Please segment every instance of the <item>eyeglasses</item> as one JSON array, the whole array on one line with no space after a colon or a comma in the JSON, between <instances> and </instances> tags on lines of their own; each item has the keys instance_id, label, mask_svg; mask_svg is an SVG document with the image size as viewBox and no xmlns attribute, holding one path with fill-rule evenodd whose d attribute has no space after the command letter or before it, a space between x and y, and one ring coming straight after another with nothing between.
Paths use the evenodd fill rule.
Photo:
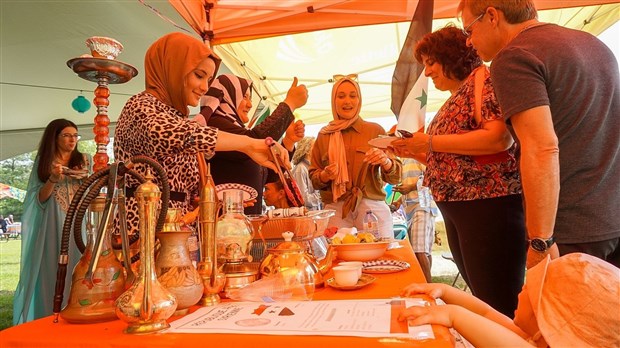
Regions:
<instances>
[{"instance_id":1,"label":"eyeglasses","mask_svg":"<svg viewBox=\"0 0 620 348\"><path fill-rule=\"evenodd\" d=\"M486 11L480 15L473 21L468 25L462 29L463 34L467 37L470 37L472 33L471 28L476 22L482 19L482 18L486 13Z\"/></svg>"},{"instance_id":2,"label":"eyeglasses","mask_svg":"<svg viewBox=\"0 0 620 348\"><path fill-rule=\"evenodd\" d=\"M78 134L62 133L64 134L60 134L61 137L66 139L69 138L74 138L78 140L82 139L80 138L82 137Z\"/></svg>"},{"instance_id":3,"label":"eyeglasses","mask_svg":"<svg viewBox=\"0 0 620 348\"><path fill-rule=\"evenodd\" d=\"M352 74L344 75L340 74L336 74L332 76L334 77L328 82L336 82L343 79L348 79L352 80L357 81L358 77L358 74Z\"/></svg>"}]
</instances>

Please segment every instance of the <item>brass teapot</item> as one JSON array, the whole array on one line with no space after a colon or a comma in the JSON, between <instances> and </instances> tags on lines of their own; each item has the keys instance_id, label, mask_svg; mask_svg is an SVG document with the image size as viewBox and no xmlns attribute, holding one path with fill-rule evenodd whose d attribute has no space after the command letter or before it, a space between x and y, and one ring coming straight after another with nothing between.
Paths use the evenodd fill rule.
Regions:
<instances>
[{"instance_id":1,"label":"brass teapot","mask_svg":"<svg viewBox=\"0 0 620 348\"><path fill-rule=\"evenodd\" d=\"M312 278L315 286L324 286L324 276L328 273L331 268L333 259L333 248L329 247L325 258L319 261L313 256L299 243L292 241L294 234L293 232L285 232L281 234L285 240L273 248L267 250L268 254L261 263L259 268L261 276L270 276L287 269L296 269Z\"/></svg>"}]
</instances>

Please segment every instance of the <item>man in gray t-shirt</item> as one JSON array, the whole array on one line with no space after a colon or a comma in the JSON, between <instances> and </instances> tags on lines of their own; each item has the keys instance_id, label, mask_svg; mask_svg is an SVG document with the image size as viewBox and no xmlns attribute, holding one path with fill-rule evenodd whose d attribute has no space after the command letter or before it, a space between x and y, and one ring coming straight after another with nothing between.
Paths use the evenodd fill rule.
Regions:
<instances>
[{"instance_id":1,"label":"man in gray t-shirt","mask_svg":"<svg viewBox=\"0 0 620 348\"><path fill-rule=\"evenodd\" d=\"M620 204L620 80L617 62L612 52L597 38L587 33L539 22L533 0L507 1L500 0L460 0L459 9L470 42L485 61L492 61L491 76L502 111L514 130L521 148L521 161L520 166L526 210L526 223L529 241L527 264L529 269L549 254L554 257L572 252L584 252L598 257L620 267L620 215L617 211Z\"/></svg>"}]
</instances>

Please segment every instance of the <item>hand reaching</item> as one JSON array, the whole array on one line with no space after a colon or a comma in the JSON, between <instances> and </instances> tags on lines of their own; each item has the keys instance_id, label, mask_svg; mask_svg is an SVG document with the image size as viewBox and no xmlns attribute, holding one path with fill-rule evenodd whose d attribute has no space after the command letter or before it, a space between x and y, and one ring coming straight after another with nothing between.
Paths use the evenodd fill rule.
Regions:
<instances>
[{"instance_id":1,"label":"hand reaching","mask_svg":"<svg viewBox=\"0 0 620 348\"><path fill-rule=\"evenodd\" d=\"M306 86L302 84L298 86L298 80L295 76L293 82L287 93L287 95L284 101L290 108L292 112L293 111L305 105L307 101L308 97L308 92Z\"/></svg>"},{"instance_id":2,"label":"hand reaching","mask_svg":"<svg viewBox=\"0 0 620 348\"><path fill-rule=\"evenodd\" d=\"M398 320L403 321L407 321L409 326L416 326L426 324L437 324L449 327L453 327L453 313L457 306L453 305L443 305L439 306L435 305L436 306L416 306L408 307L399 314Z\"/></svg>"},{"instance_id":3,"label":"hand reaching","mask_svg":"<svg viewBox=\"0 0 620 348\"><path fill-rule=\"evenodd\" d=\"M438 283L412 283L404 288L401 292L401 296L408 297L415 295L421 294L425 294L435 299L440 298L444 296L446 284Z\"/></svg>"},{"instance_id":4,"label":"hand reaching","mask_svg":"<svg viewBox=\"0 0 620 348\"><path fill-rule=\"evenodd\" d=\"M264 139L251 139L250 146L242 151L249 156L254 161L258 164L273 170L276 171L278 170L271 154L271 151L267 145ZM289 170L291 166L288 153L280 144L276 143L272 146L276 146L277 148L275 152L279 157L280 162Z\"/></svg>"},{"instance_id":5,"label":"hand reaching","mask_svg":"<svg viewBox=\"0 0 620 348\"><path fill-rule=\"evenodd\" d=\"M333 180L337 177L339 168L337 163L332 163L325 167L323 171L322 170L323 178L321 179L323 182L327 182Z\"/></svg>"}]
</instances>

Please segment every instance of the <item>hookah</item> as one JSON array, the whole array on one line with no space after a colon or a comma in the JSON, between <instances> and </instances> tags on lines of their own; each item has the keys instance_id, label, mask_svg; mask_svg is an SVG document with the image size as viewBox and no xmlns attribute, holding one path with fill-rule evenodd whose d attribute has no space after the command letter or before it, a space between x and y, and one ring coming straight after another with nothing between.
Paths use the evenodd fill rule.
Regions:
<instances>
[{"instance_id":1,"label":"hookah","mask_svg":"<svg viewBox=\"0 0 620 348\"><path fill-rule=\"evenodd\" d=\"M83 268L76 266L73 276L73 286L71 290L70 303L80 305L98 302L96 314L92 307L86 306L78 311L70 310L71 314L67 316L69 322L93 322L117 319L109 315L115 311L113 301L118 293L119 285L108 284L108 290L100 288L101 282L92 277L106 271L100 268L99 261L103 252L107 256L108 250L104 249L106 239L113 223L112 217L115 210L114 201L115 195L119 206L120 231L122 242L124 264L128 282L135 278L131 269L131 263L139 259L140 253L130 258L129 248L130 240L126 232L123 175L128 174L136 178L139 182L143 183L147 180L132 168L138 163L148 165L154 169L163 187L161 207L157 223L156 230L161 231L165 221L169 198L169 187L165 170L155 161L145 156L135 156L127 163L120 162L112 164L108 167L98 171L86 179L78 189L68 209L63 228L53 308L54 316L54 322L58 322L58 316L62 315L61 310L67 270L69 241L72 230L74 234L74 239L78 248L83 255L79 264L88 264L85 274L80 274ZM105 199L105 205L99 215L101 221L91 221L91 224L97 224L97 234L91 249L87 253L82 237L82 222L88 208L92 201L100 198L100 191L107 183L107 193ZM113 282L121 282L120 288L124 289L125 278L119 275ZM135 240L140 237L136 234L131 237ZM77 301L71 301L72 297L76 297ZM71 310L69 305L64 309Z\"/></svg>"}]
</instances>

